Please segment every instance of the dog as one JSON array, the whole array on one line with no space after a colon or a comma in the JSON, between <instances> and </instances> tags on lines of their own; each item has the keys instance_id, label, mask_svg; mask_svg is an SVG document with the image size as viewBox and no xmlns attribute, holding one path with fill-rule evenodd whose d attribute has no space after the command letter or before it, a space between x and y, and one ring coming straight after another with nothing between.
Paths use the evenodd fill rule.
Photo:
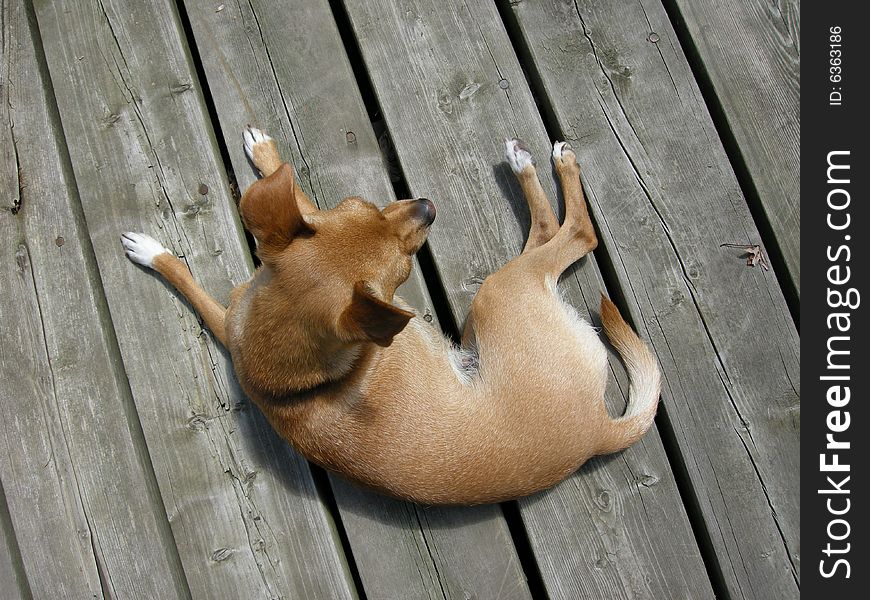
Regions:
<instances>
[{"instance_id":1,"label":"dog","mask_svg":"<svg viewBox=\"0 0 870 600\"><path fill-rule=\"evenodd\" d=\"M333 209L317 209L297 183L291 165L282 161L272 138L250 125L243 134L246 153L262 176L241 197L239 208L244 225L253 235L261 265L250 280L234 289L226 309L197 285L185 264L153 238L137 233L122 233L122 244L131 261L155 270L187 298L216 339L229 350L240 385L267 417L274 429L309 460L344 477L394 497L429 505L471 505L519 498L556 485L592 457L621 451L637 441L652 425L660 394L660 370L652 352L623 319L615 305L602 294L601 315L604 330L625 363L630 380L629 400L624 416L610 418L603 401L608 369L606 350L595 329L561 298L556 285L561 272L598 246L584 197L575 154L564 141L554 144L552 155L565 200L565 218L560 226L538 178L530 153L516 139L505 141L507 159L523 191L531 212L530 234L521 254L484 280L473 301L460 346L455 346L432 325L419 319L394 291L411 273L413 255L422 247L437 213L432 202L424 198L392 202L382 209L359 197L346 198Z\"/></svg>"}]
</instances>

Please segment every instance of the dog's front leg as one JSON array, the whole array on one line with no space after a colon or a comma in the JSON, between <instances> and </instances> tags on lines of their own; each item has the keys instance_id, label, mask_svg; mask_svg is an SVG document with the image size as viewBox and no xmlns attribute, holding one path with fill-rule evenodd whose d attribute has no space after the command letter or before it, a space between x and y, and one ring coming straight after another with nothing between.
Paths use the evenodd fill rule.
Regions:
<instances>
[{"instance_id":1,"label":"dog's front leg","mask_svg":"<svg viewBox=\"0 0 870 600\"><path fill-rule=\"evenodd\" d=\"M263 177L268 177L278 170L283 163L274 140L260 129L248 125L243 132L245 153ZM305 193L299 184L293 186L293 195L302 214L308 214L318 211L317 207Z\"/></svg>"},{"instance_id":2,"label":"dog's front leg","mask_svg":"<svg viewBox=\"0 0 870 600\"><path fill-rule=\"evenodd\" d=\"M197 284L186 265L156 240L144 234L131 232L122 233L121 240L127 257L134 262L158 272L188 300L217 340L226 348L225 319L226 309Z\"/></svg>"}]
</instances>

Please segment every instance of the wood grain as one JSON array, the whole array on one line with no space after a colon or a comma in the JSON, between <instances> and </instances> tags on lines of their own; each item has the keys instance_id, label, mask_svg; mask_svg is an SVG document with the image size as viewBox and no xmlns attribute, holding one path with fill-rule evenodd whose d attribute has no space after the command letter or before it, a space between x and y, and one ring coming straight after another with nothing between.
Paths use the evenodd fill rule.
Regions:
<instances>
[{"instance_id":1,"label":"wood grain","mask_svg":"<svg viewBox=\"0 0 870 600\"><path fill-rule=\"evenodd\" d=\"M397 2L352 0L345 5L412 193L433 199L440 212L429 241L454 314L461 323L480 281L519 252L528 227L528 212L517 185L502 158L504 137L522 137L536 158L548 192L555 190L549 173L550 142L495 6L485 2L438 2L427 0ZM636 446L618 456L593 461L555 489L521 502L521 515L550 598L712 597L710 585L659 437L654 429ZM604 287L594 259L589 257L565 277L564 290L569 301L584 314L597 309L599 292ZM621 376L608 392L608 401L614 412L624 409L625 380Z\"/></svg>"},{"instance_id":2,"label":"wood grain","mask_svg":"<svg viewBox=\"0 0 870 600\"><path fill-rule=\"evenodd\" d=\"M191 309L166 284L124 258L117 236L122 230L146 231L185 258L198 282L224 302L231 287L247 278L252 268L232 199L173 2L132 3L116 1L34 3L71 162L124 365L172 531L193 597L271 598L280 597L353 598L355 593L334 528L313 484L308 466L286 447L237 387L227 355L204 333Z\"/></svg>"},{"instance_id":3,"label":"wood grain","mask_svg":"<svg viewBox=\"0 0 870 600\"><path fill-rule=\"evenodd\" d=\"M140 597L185 598L188 592L122 369L80 208L52 98L44 90L50 89L34 40L34 26L20 3L2 5L3 39L0 98L3 125L0 129L0 187L3 191L0 219L2 235L0 305L4 325L0 330L0 409L5 417L0 442L0 473L27 585L36 597Z\"/></svg>"},{"instance_id":4,"label":"wood grain","mask_svg":"<svg viewBox=\"0 0 870 600\"><path fill-rule=\"evenodd\" d=\"M620 5L594 0L576 2L520 3L511 6L528 51L534 74L562 132L576 148L606 257L615 273L633 319L653 345L664 371L663 415L674 435L703 524L730 598L791 598L799 594L799 340L774 274L748 265L737 251L719 247L723 242L759 241L759 235L682 50L662 6L653 0Z\"/></svg>"},{"instance_id":5,"label":"wood grain","mask_svg":"<svg viewBox=\"0 0 870 600\"><path fill-rule=\"evenodd\" d=\"M800 295L800 0L724 2L716 0L669 0L673 3L697 53L701 70L710 83L725 120L724 124L733 135L740 158L760 199L761 207L771 227L775 243L782 253L796 297Z\"/></svg>"},{"instance_id":6,"label":"wood grain","mask_svg":"<svg viewBox=\"0 0 870 600\"><path fill-rule=\"evenodd\" d=\"M360 195L381 205L394 199L393 187L327 1L295 1L253 0L249 3L229 4L217 13L212 6L194 1L185 4L234 172L242 190L255 179L244 154L239 133L246 123L256 124L276 138L282 155L295 165L306 193L322 208L333 206L348 195ZM529 598L529 593L505 522L497 506L447 510L421 507L392 500L330 477L338 507L367 597L374 598ZM421 273L417 270L399 292L422 317L438 325Z\"/></svg>"},{"instance_id":7,"label":"wood grain","mask_svg":"<svg viewBox=\"0 0 870 600\"><path fill-rule=\"evenodd\" d=\"M19 549L5 497L2 488L2 482L0 482L0 588L8 600L21 600L32 597L26 579Z\"/></svg>"}]
</instances>

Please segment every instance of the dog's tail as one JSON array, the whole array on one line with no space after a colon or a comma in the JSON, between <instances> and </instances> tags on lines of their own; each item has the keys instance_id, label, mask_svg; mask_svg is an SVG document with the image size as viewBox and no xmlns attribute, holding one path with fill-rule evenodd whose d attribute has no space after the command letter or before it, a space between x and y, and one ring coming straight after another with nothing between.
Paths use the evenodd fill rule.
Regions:
<instances>
[{"instance_id":1,"label":"dog's tail","mask_svg":"<svg viewBox=\"0 0 870 600\"><path fill-rule=\"evenodd\" d=\"M650 349L637 335L625 321L612 301L602 295L601 302L601 316L605 332L610 341L620 355L625 365L630 379L629 400L625 413L622 417L612 420L612 427L604 436L599 454L608 454L627 448L639 440L652 424L657 408L660 394L661 376L658 364Z\"/></svg>"}]
</instances>

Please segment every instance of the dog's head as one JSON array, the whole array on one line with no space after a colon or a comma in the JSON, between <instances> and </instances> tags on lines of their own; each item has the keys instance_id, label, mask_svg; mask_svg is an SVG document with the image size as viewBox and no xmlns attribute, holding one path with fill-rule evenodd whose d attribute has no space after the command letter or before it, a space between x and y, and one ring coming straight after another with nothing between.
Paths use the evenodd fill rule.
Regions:
<instances>
[{"instance_id":1,"label":"dog's head","mask_svg":"<svg viewBox=\"0 0 870 600\"><path fill-rule=\"evenodd\" d=\"M412 267L412 256L422 247L435 216L435 206L427 199L396 201L382 209L358 197L347 198L334 208L319 211L299 197L292 168L286 163L273 174L256 182L247 190L240 203L240 211L244 224L257 240L257 254L265 266L272 270L276 283L292 287L295 296L303 295L307 302L321 303L316 312L333 323L338 336L347 341L372 341L383 346L389 345L395 335L405 327L414 314L392 305L395 289L409 277Z\"/></svg>"}]
</instances>

